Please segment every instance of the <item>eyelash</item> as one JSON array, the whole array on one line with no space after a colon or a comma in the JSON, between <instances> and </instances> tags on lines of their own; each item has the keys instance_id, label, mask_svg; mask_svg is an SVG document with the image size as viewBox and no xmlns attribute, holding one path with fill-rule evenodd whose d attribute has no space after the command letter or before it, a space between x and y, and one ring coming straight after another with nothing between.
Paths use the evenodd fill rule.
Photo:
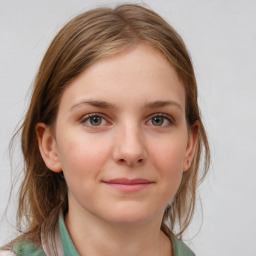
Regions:
<instances>
[{"instance_id":1,"label":"eyelash","mask_svg":"<svg viewBox=\"0 0 256 256\"><path fill-rule=\"evenodd\" d=\"M89 114L88 114L82 117L81 121L79 121L83 124L87 124L85 123L90 120L90 118L94 117L98 117L103 118L101 119L106 121L104 122L108 122L106 119L105 115L104 115L100 113L91 113ZM92 124L90 125L88 124L89 127L96 127L101 126L101 124L97 126L93 126Z\"/></svg>"},{"instance_id":2,"label":"eyelash","mask_svg":"<svg viewBox=\"0 0 256 256\"><path fill-rule=\"evenodd\" d=\"M146 123L146 124L151 121L151 125L155 126L156 127L163 127L170 126L175 123L174 122L174 121L169 115L161 113L155 113L155 114L148 116L150 117ZM90 127L95 127L93 128L101 127L102 125L102 120L103 120L107 123L109 123L106 119L105 115L104 115L100 113L91 113L82 117L80 122ZM156 118L154 117L159 117L164 119L163 121L164 123L167 119L168 124L163 126L161 125L153 125L152 122L153 118ZM100 117L101 119L101 123L98 125L86 124L87 121L90 121L90 117L91 119L93 117Z\"/></svg>"},{"instance_id":3,"label":"eyelash","mask_svg":"<svg viewBox=\"0 0 256 256\"><path fill-rule=\"evenodd\" d=\"M165 126L159 125L161 126L154 125L152 126L159 127L164 127L168 126L168 127L172 125L173 123L174 125L174 122L172 118L168 115L163 113L156 113L152 115L151 114L149 121L147 121L147 124L150 120L152 123L153 118L156 117L160 117L164 119L163 123L166 119L168 121L168 125L163 125Z\"/></svg>"}]
</instances>

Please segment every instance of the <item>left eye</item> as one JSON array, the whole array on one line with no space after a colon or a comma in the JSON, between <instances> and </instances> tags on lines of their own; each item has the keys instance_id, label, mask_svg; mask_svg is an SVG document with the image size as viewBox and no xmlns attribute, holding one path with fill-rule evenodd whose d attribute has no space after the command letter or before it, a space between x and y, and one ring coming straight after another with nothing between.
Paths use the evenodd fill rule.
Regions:
<instances>
[{"instance_id":1,"label":"left eye","mask_svg":"<svg viewBox=\"0 0 256 256\"><path fill-rule=\"evenodd\" d=\"M149 121L148 120L149 124L150 124L154 126L167 126L171 124L171 122L170 118L163 116L160 115L152 117Z\"/></svg>"},{"instance_id":2,"label":"left eye","mask_svg":"<svg viewBox=\"0 0 256 256\"><path fill-rule=\"evenodd\" d=\"M98 115L90 115L92 116L87 116L81 121L84 123L89 126L98 126L106 124L107 122L102 116Z\"/></svg>"}]
</instances>

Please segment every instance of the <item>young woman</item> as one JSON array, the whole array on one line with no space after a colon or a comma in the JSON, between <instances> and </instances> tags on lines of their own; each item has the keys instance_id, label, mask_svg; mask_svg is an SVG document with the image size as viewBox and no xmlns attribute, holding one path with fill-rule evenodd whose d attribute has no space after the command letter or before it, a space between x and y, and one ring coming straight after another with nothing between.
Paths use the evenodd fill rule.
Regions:
<instances>
[{"instance_id":1,"label":"young woman","mask_svg":"<svg viewBox=\"0 0 256 256\"><path fill-rule=\"evenodd\" d=\"M21 186L18 211L19 227L22 220L26 219L26 227L18 238L2 248L0 255L91 255L95 256L136 255L188 256L195 254L180 240L182 234L190 223L194 210L198 183L206 174L209 161L209 150L206 134L200 116L197 100L197 86L192 64L183 41L174 29L153 11L137 5L122 5L114 9L100 8L84 13L70 21L56 36L45 55L36 78L31 102L25 119L21 128L22 134L22 148L25 161L25 177ZM203 148L205 160L205 167L199 173L199 164Z\"/></svg>"}]
</instances>

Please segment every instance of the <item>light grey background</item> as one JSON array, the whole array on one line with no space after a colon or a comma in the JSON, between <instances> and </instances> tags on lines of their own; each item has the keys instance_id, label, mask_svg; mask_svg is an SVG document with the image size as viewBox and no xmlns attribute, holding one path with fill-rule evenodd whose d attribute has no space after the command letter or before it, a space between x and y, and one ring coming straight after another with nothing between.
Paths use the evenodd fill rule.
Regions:
<instances>
[{"instance_id":1,"label":"light grey background","mask_svg":"<svg viewBox=\"0 0 256 256\"><path fill-rule=\"evenodd\" d=\"M186 236L187 243L196 252L197 256L238 256L242 255L251 256L256 256L256 205L255 201L256 193L256 170L255 166L256 152L255 118L256 108L255 98L256 94L256 2L252 0L217 0L213 1L199 0L147 0L143 2L160 14L175 27L184 39L191 54L197 77L199 89L199 100L203 117L207 128L212 150L212 166L209 175L200 188L203 207L203 221L201 230L199 230L201 211L197 210L195 218ZM124 1L54 0L0 0L0 113L1 117L0 138L0 245L8 241L14 231L12 227L15 220L14 212L15 202L11 202L8 214L9 223L3 217L9 194L11 170L7 148L15 127L24 114L28 103L29 89L44 53L53 37L68 20L83 11L98 6L107 5L113 6ZM14 155L14 170L21 165L19 154ZM138 3L142 1L131 1Z\"/></svg>"}]
</instances>

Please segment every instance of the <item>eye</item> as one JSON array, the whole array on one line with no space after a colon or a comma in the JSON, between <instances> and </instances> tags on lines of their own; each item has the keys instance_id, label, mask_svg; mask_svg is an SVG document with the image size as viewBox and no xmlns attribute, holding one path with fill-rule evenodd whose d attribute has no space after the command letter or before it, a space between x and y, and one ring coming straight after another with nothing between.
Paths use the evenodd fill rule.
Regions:
<instances>
[{"instance_id":1,"label":"eye","mask_svg":"<svg viewBox=\"0 0 256 256\"><path fill-rule=\"evenodd\" d=\"M105 118L104 118L99 114L89 114L85 116L84 116L82 120L80 121L83 123L87 125L88 126L101 126L107 124L107 122Z\"/></svg>"},{"instance_id":2,"label":"eye","mask_svg":"<svg viewBox=\"0 0 256 256\"><path fill-rule=\"evenodd\" d=\"M164 127L165 126L169 126L173 123L170 117L163 114L157 114L152 117L151 118L147 123L154 126Z\"/></svg>"}]
</instances>

